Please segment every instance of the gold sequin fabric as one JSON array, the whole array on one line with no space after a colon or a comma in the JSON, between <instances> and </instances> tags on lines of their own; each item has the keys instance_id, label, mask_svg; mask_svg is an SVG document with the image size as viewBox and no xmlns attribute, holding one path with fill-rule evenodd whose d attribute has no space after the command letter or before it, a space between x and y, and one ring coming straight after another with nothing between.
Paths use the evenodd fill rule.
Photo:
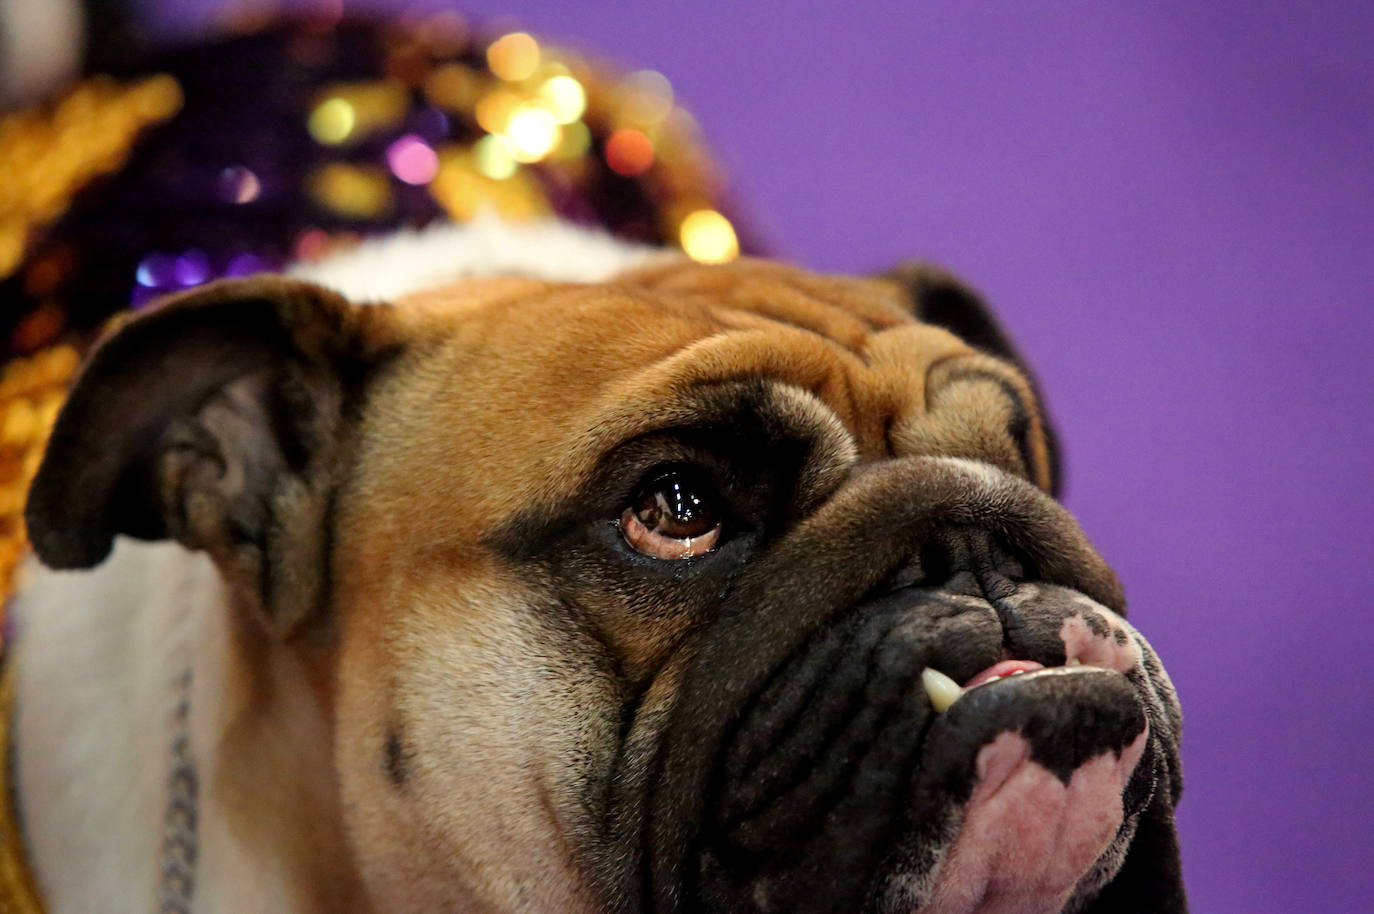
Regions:
<instances>
[{"instance_id":1,"label":"gold sequin fabric","mask_svg":"<svg viewBox=\"0 0 1374 914\"><path fill-rule=\"evenodd\" d=\"M728 202L722 172L707 150L696 120L681 106L667 77L648 70L627 73L519 30L490 30L448 12L399 22L293 21L228 33L199 45L154 51L121 73L89 77L44 105L7 115L0 127L0 340L6 353L27 355L77 333L88 336L115 312L221 277L245 275L319 257L365 238L444 219L463 222L489 212L514 221L558 216L629 240L679 248L697 261L716 262L758 250Z\"/></svg>"},{"instance_id":2,"label":"gold sequin fabric","mask_svg":"<svg viewBox=\"0 0 1374 914\"><path fill-rule=\"evenodd\" d=\"M163 75L122 83L105 76L84 81L48 105L36 109L20 111L0 119L0 173L6 177L0 184L0 278L8 276L20 266L28 239L62 215L78 191L96 177L115 171L123 164L141 131L174 115L181 106L181 92L176 80Z\"/></svg>"},{"instance_id":3,"label":"gold sequin fabric","mask_svg":"<svg viewBox=\"0 0 1374 914\"><path fill-rule=\"evenodd\" d=\"M22 513L28 486L37 470L45 444L79 360L74 347L61 344L32 356L11 361L0 375L0 592L8 597L13 591L19 563L28 549Z\"/></svg>"},{"instance_id":4,"label":"gold sequin fabric","mask_svg":"<svg viewBox=\"0 0 1374 914\"><path fill-rule=\"evenodd\" d=\"M44 910L27 863L27 856L17 817L15 813L10 753L13 698L12 672L7 666L0 674L0 914L42 914Z\"/></svg>"}]
</instances>

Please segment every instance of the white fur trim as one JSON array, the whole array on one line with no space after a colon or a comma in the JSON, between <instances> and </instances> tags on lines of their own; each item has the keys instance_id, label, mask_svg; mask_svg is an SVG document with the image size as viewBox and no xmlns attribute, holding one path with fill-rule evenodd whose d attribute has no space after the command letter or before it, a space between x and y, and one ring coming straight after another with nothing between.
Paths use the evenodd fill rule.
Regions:
<instances>
[{"instance_id":1,"label":"white fur trim","mask_svg":"<svg viewBox=\"0 0 1374 914\"><path fill-rule=\"evenodd\" d=\"M208 560L172 544L144 545L120 538L109 560L91 572L52 572L32 562L25 570L24 590L11 608L18 624L13 644L17 701L14 721L17 793L36 877L52 914L98 911L154 911L177 677L190 665L192 608L218 603L219 581Z\"/></svg>"},{"instance_id":2,"label":"white fur trim","mask_svg":"<svg viewBox=\"0 0 1374 914\"><path fill-rule=\"evenodd\" d=\"M605 233L559 221L514 224L489 216L483 216L468 224L437 223L418 231L404 231L360 243L357 247L313 262L299 262L288 267L286 273L333 289L356 301L381 301L464 278L511 276L574 282L604 281L623 271L655 260L680 256L665 250L621 241Z\"/></svg>"}]
</instances>

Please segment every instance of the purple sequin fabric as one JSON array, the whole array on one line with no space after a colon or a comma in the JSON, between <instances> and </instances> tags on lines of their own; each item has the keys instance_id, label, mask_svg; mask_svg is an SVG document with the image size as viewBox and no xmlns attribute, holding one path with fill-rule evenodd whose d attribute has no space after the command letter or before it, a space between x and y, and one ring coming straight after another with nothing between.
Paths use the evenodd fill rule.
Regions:
<instances>
[{"instance_id":1,"label":"purple sequin fabric","mask_svg":"<svg viewBox=\"0 0 1374 914\"><path fill-rule=\"evenodd\" d=\"M445 218L461 218L424 179L437 173L440 152L471 150L490 132L479 122L480 98L499 92L504 84L491 73L486 51L493 37L470 31L433 40L422 26L346 21L325 25L297 21L150 55L126 71L107 74L120 81L167 73L179 84L182 102L175 115L142 130L122 166L92 180L73 195L59 219L30 231L21 265L0 282L0 334L12 356L33 351L64 337L86 337L112 315L162 295L218 278L270 270L338 243ZM535 199L535 215L555 215L638 241L675 245L683 214L695 207L721 208L715 170L695 142L686 142L688 165L672 173L666 158L641 174L619 174L606 157L607 139L617 129L615 76L602 79L598 108L596 79L582 75L589 102L578 124L584 146L573 154L520 164L519 187L472 172L471 180L496 193L522 193ZM331 86L381 90L402 101L385 117L342 142L325 141L311 120ZM447 66L447 75L471 74L477 84L470 105L435 103L432 76ZM575 73L607 73L574 58ZM80 129L62 142L81 143ZM569 71L555 60L551 74Z\"/></svg>"}]
</instances>

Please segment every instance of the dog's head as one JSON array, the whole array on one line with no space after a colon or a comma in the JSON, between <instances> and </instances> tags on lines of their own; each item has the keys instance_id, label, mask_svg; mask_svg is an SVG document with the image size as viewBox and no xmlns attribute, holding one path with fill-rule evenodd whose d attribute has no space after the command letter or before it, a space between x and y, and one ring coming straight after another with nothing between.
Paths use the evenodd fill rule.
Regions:
<instances>
[{"instance_id":1,"label":"dog's head","mask_svg":"<svg viewBox=\"0 0 1374 914\"><path fill-rule=\"evenodd\" d=\"M103 560L115 534L173 539L210 553L224 576L250 677L282 653L298 658L302 683L332 745L309 747L338 806L307 828L345 832L351 860L377 910L844 911L955 912L1182 909L1171 814L1179 789L1177 709L1169 682L1148 644L1124 621L1119 583L1051 493L1057 473L1054 445L1033 383L976 296L936 270L910 269L881 280L835 279L761 262L659 266L593 287L498 279L425 292L393 305L356 306L312 285L276 278L224 282L189 293L131 322L95 352L56 427L27 509L33 544L49 565L84 568ZM272 716L281 673L240 713Z\"/></svg>"}]
</instances>

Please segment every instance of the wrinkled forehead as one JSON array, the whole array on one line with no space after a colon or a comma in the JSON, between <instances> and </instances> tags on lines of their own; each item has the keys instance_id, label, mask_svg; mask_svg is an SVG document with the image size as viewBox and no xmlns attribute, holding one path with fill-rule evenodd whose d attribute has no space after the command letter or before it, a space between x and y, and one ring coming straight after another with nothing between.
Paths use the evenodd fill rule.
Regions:
<instances>
[{"instance_id":1,"label":"wrinkled forehead","mask_svg":"<svg viewBox=\"0 0 1374 914\"><path fill-rule=\"evenodd\" d=\"M671 409L671 396L714 381L769 379L797 386L823 397L847 421L855 411L854 397L883 373L926 367L934 360L969 350L945 331L916 322L899 286L886 281L817 275L775 263L746 261L723 268L678 262L630 273L610 283L595 285L554 284L520 280L497 280L438 289L402 301L399 308L423 311L427 324L414 337L439 343L449 378L492 405L509 397L533 405L546 398L554 411L631 407L640 412L654 400Z\"/></svg>"},{"instance_id":2,"label":"wrinkled forehead","mask_svg":"<svg viewBox=\"0 0 1374 914\"><path fill-rule=\"evenodd\" d=\"M706 413L728 422L733 390L758 393L738 421L757 421L760 408L815 427L815 433L847 438L855 453L884 453L894 420L921 410L931 366L973 352L948 332L913 320L897 286L879 281L819 276L772 264L746 262L723 268L673 264L636 273L610 284L578 287L518 281L436 290L397 304L418 314L415 343L375 399L374 413L387 435L370 442L369 463L380 463L405 487L462 491L485 521L495 522L512 509L558 494L550 489L577 484L609 449L636 436L697 421Z\"/></svg>"}]
</instances>

